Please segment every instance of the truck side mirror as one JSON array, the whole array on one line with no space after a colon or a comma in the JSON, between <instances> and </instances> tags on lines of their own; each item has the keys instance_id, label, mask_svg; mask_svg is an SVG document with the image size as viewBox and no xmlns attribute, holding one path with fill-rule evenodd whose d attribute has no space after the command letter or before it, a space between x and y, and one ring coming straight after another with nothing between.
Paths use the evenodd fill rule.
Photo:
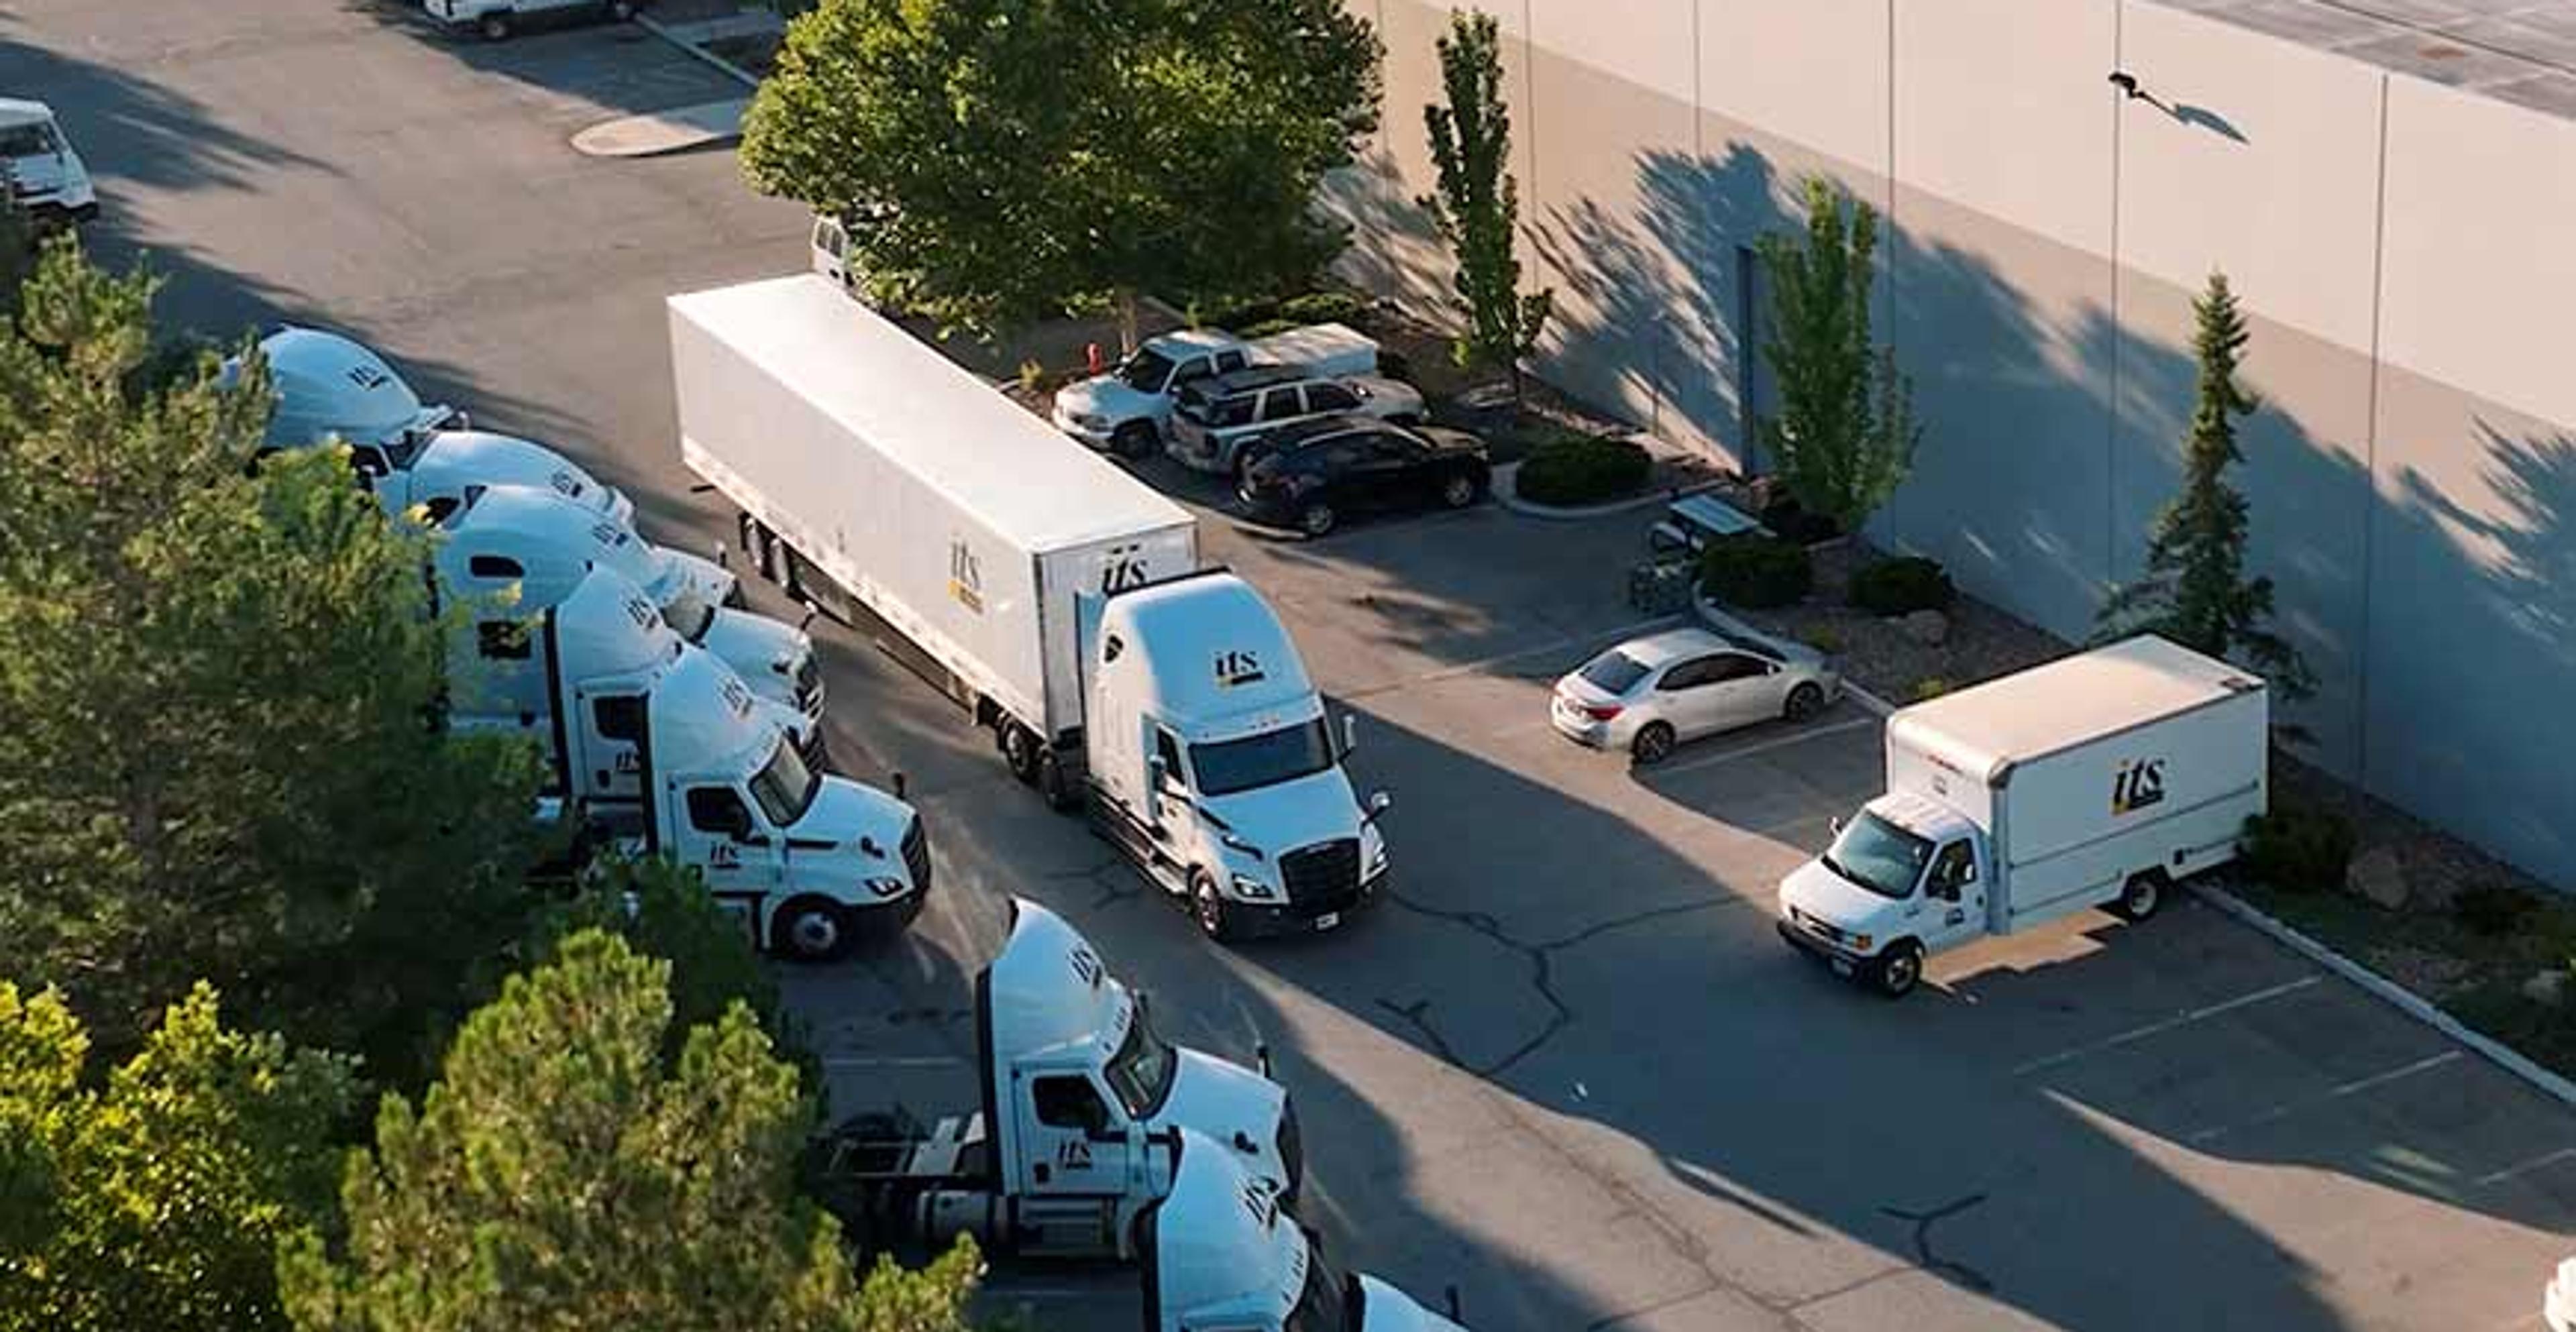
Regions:
<instances>
[{"instance_id":1,"label":"truck side mirror","mask_svg":"<svg viewBox=\"0 0 2576 1332\"><path fill-rule=\"evenodd\" d=\"M1382 789L1371 792L1365 801L1366 821L1373 822L1394 807L1394 797L1390 791Z\"/></svg>"},{"instance_id":2,"label":"truck side mirror","mask_svg":"<svg viewBox=\"0 0 2576 1332\"><path fill-rule=\"evenodd\" d=\"M1158 795L1167 790L1171 783L1171 775L1166 761L1159 755L1148 756L1146 767L1150 792Z\"/></svg>"},{"instance_id":3,"label":"truck side mirror","mask_svg":"<svg viewBox=\"0 0 2576 1332\"><path fill-rule=\"evenodd\" d=\"M1357 747L1358 728L1356 716L1345 711L1342 716L1342 748L1345 755L1355 751Z\"/></svg>"},{"instance_id":4,"label":"truck side mirror","mask_svg":"<svg viewBox=\"0 0 2576 1332\"><path fill-rule=\"evenodd\" d=\"M1829 818L1829 836L1837 838L1841 835L1845 825L1843 818L1838 815Z\"/></svg>"}]
</instances>

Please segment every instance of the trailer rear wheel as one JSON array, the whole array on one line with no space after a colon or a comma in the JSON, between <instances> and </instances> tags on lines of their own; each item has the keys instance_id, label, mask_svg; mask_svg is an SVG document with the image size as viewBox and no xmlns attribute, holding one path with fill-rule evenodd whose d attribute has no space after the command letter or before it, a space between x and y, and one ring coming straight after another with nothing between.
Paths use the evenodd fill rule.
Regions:
<instances>
[{"instance_id":1,"label":"trailer rear wheel","mask_svg":"<svg viewBox=\"0 0 2576 1332\"><path fill-rule=\"evenodd\" d=\"M2142 921L2152 916L2160 906L2166 885L2165 877L2161 871L2149 870L2132 876L2125 885L2114 907L2116 914L2132 922Z\"/></svg>"},{"instance_id":2,"label":"trailer rear wheel","mask_svg":"<svg viewBox=\"0 0 2576 1332\"><path fill-rule=\"evenodd\" d=\"M1015 721L1004 719L999 723L999 745L1003 760L1010 772L1024 784L1036 784L1043 746L1035 734Z\"/></svg>"},{"instance_id":3,"label":"trailer rear wheel","mask_svg":"<svg viewBox=\"0 0 2576 1332\"><path fill-rule=\"evenodd\" d=\"M1902 998L1915 987L1921 976L1923 957L1921 946L1910 941L1901 941L1890 946L1870 971L1870 978L1878 993L1889 999Z\"/></svg>"}]
</instances>

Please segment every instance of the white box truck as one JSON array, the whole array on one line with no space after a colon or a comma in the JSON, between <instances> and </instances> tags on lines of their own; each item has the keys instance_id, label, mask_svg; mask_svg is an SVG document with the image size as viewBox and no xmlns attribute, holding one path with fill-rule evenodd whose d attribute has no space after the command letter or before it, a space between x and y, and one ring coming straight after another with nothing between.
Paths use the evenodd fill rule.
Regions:
<instances>
[{"instance_id":1,"label":"white box truck","mask_svg":"<svg viewBox=\"0 0 2576 1332\"><path fill-rule=\"evenodd\" d=\"M1832 846L1781 882L1778 930L1785 939L1894 998L1914 987L1926 955L1990 934L2008 934L2086 908L2106 905L2133 921L2151 915L2175 881L2235 858L2248 819L2266 811L2269 715L2267 688L2259 676L2145 634L1896 711L1885 730L1886 791L1837 828Z\"/></svg>"},{"instance_id":2,"label":"white box truck","mask_svg":"<svg viewBox=\"0 0 2576 1332\"><path fill-rule=\"evenodd\" d=\"M739 506L753 566L781 572L792 593L831 608L862 606L904 639L914 666L992 730L1007 765L1059 808L1089 808L1118 846L1215 938L1329 929L1378 892L1388 861L1376 820L1388 803L1382 792L1362 805L1343 768L1351 727L1336 729L1276 615L1245 582L1221 571L1198 571L1194 520L1184 509L1077 445L882 317L845 299L829 278L806 274L671 297L669 310L683 461Z\"/></svg>"}]
</instances>

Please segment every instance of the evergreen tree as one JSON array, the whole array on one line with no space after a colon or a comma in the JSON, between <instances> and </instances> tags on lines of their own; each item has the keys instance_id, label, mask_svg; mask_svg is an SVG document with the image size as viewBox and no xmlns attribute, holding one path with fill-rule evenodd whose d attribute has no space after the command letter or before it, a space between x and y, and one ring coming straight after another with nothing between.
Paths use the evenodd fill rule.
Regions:
<instances>
[{"instance_id":1,"label":"evergreen tree","mask_svg":"<svg viewBox=\"0 0 2576 1332\"><path fill-rule=\"evenodd\" d=\"M2180 494L2155 519L2141 576L2111 593L2099 616L2100 637L2108 639L2149 631L2213 657L2241 660L2264 674L2282 696L2296 700L2313 692L2313 677L2295 647L2268 627L2274 603L2271 579L2246 576L2246 547L2251 526L2248 501L2227 480L2227 471L2242 460L2236 422L2259 409L2259 400L2237 380L2249 333L2225 274L2213 272L2204 293L2195 300L2198 390L2185 448Z\"/></svg>"},{"instance_id":2,"label":"evergreen tree","mask_svg":"<svg viewBox=\"0 0 2576 1332\"><path fill-rule=\"evenodd\" d=\"M1468 325L1453 347L1460 366L1499 366L1508 370L1515 403L1521 394L1520 360L1532 350L1552 310L1553 292L1520 293L1521 270L1516 249L1518 206L1516 179L1509 173L1510 131L1496 18L1480 12L1452 11L1450 31L1437 41L1447 104L1427 104L1424 113L1437 179L1437 192L1420 200L1456 261L1453 284Z\"/></svg>"},{"instance_id":3,"label":"evergreen tree","mask_svg":"<svg viewBox=\"0 0 2576 1332\"><path fill-rule=\"evenodd\" d=\"M1777 389L1780 411L1757 420L1757 435L1787 489L1804 509L1832 518L1842 532L1854 531L1894 494L1909 472L1921 432L1912 414L1910 384L1897 368L1892 351L1874 342L1870 314L1879 218L1874 209L1820 177L1803 183L1808 222L1803 236L1767 235L1756 244L1769 279L1771 320L1763 349Z\"/></svg>"}]
</instances>

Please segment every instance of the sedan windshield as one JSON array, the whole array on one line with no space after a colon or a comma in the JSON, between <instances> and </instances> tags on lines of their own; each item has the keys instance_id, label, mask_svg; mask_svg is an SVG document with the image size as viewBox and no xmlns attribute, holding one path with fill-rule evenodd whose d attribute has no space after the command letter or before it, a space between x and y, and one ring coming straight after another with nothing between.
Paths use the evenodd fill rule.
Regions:
<instances>
[{"instance_id":1,"label":"sedan windshield","mask_svg":"<svg viewBox=\"0 0 2576 1332\"><path fill-rule=\"evenodd\" d=\"M1285 1321L1283 1332L1358 1332L1360 1310L1347 1308L1343 1283L1317 1251L1310 1246L1306 1279L1297 1301Z\"/></svg>"},{"instance_id":2,"label":"sedan windshield","mask_svg":"<svg viewBox=\"0 0 2576 1332\"><path fill-rule=\"evenodd\" d=\"M1145 393L1161 393L1173 368L1173 363L1161 354L1150 349L1140 347L1121 364L1119 378L1130 387Z\"/></svg>"},{"instance_id":3,"label":"sedan windshield","mask_svg":"<svg viewBox=\"0 0 2576 1332\"><path fill-rule=\"evenodd\" d=\"M1197 778L1200 795L1218 797L1302 778L1331 768L1335 758L1324 720L1318 719L1230 741L1196 744L1190 747L1190 765Z\"/></svg>"},{"instance_id":4,"label":"sedan windshield","mask_svg":"<svg viewBox=\"0 0 2576 1332\"><path fill-rule=\"evenodd\" d=\"M1933 848L1929 840L1898 827L1875 814L1864 812L1844 829L1822 858L1824 865L1842 877L1884 897L1901 900L1910 895Z\"/></svg>"},{"instance_id":5,"label":"sedan windshield","mask_svg":"<svg viewBox=\"0 0 2576 1332\"><path fill-rule=\"evenodd\" d=\"M820 779L808 768L791 743L792 737L782 735L768 762L751 780L750 790L771 824L781 828L793 825L812 804L820 788Z\"/></svg>"},{"instance_id":6,"label":"sedan windshield","mask_svg":"<svg viewBox=\"0 0 2576 1332\"><path fill-rule=\"evenodd\" d=\"M1125 1038L1104 1069L1111 1088L1133 1119L1144 1120L1159 1112L1175 1080L1178 1062L1174 1049L1153 1030L1147 1000L1142 994L1134 996L1135 1012Z\"/></svg>"},{"instance_id":7,"label":"sedan windshield","mask_svg":"<svg viewBox=\"0 0 2576 1332\"><path fill-rule=\"evenodd\" d=\"M1647 674L1648 668L1623 652L1613 649L1595 658L1580 670L1580 678L1611 695L1623 695Z\"/></svg>"}]
</instances>

